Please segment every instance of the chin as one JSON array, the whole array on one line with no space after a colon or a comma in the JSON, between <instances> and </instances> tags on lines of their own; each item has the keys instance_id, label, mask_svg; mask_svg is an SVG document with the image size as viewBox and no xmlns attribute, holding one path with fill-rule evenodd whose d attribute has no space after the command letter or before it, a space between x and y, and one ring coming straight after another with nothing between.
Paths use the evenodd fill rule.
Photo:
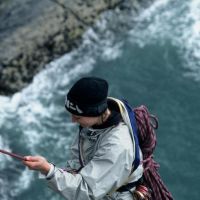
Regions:
<instances>
[{"instance_id":1,"label":"chin","mask_svg":"<svg viewBox=\"0 0 200 200\"><path fill-rule=\"evenodd\" d=\"M88 125L82 124L80 124L81 127L86 128L88 127Z\"/></svg>"}]
</instances>

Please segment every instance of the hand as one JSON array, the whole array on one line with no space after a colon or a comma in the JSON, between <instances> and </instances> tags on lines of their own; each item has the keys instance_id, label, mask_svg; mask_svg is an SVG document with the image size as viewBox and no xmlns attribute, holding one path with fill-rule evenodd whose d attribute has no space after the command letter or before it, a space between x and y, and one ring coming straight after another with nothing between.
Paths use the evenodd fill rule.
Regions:
<instances>
[{"instance_id":1,"label":"hand","mask_svg":"<svg viewBox=\"0 0 200 200\"><path fill-rule=\"evenodd\" d=\"M23 164L27 166L30 170L35 170L39 171L44 174L47 175L50 169L51 165L44 157L38 156L27 156L23 157L26 159L23 162Z\"/></svg>"}]
</instances>

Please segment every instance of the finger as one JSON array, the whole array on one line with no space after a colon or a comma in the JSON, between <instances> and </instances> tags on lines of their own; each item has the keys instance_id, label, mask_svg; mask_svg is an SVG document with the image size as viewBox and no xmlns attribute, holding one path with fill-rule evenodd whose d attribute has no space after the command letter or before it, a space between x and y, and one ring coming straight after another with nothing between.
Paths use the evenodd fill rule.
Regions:
<instances>
[{"instance_id":1,"label":"finger","mask_svg":"<svg viewBox=\"0 0 200 200\"><path fill-rule=\"evenodd\" d=\"M34 162L39 162L45 160L43 157L39 156L25 156L25 161Z\"/></svg>"},{"instance_id":2,"label":"finger","mask_svg":"<svg viewBox=\"0 0 200 200\"><path fill-rule=\"evenodd\" d=\"M31 156L24 156L24 161L29 161L29 160Z\"/></svg>"},{"instance_id":3,"label":"finger","mask_svg":"<svg viewBox=\"0 0 200 200\"><path fill-rule=\"evenodd\" d=\"M40 161L37 157L33 156L25 156L23 162L23 164L31 168L34 168L37 162L38 164Z\"/></svg>"}]
</instances>

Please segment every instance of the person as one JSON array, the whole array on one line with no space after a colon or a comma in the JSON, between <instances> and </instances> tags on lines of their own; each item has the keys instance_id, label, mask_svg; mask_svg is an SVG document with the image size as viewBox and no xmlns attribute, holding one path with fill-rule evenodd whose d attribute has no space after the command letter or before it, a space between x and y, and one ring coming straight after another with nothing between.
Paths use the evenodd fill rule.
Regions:
<instances>
[{"instance_id":1,"label":"person","mask_svg":"<svg viewBox=\"0 0 200 200\"><path fill-rule=\"evenodd\" d=\"M38 156L25 156L24 165L28 166L30 170L37 170L44 176L48 186L62 195L65 199L72 200L93 200L97 199L106 200L114 199L119 200L129 200L136 199L133 194L137 184L141 179L143 174L142 155L140 148L139 151L140 162L136 168L134 168L135 152L135 141L131 134L130 128L120 110L123 106L120 100L113 98L108 98L108 82L102 78L94 77L83 77L75 83L69 91L66 97L65 104L67 111L71 114L72 122L79 124L79 130L71 147L71 158L67 162L65 169L62 169L53 164L48 162L44 157Z\"/></svg>"}]
</instances>

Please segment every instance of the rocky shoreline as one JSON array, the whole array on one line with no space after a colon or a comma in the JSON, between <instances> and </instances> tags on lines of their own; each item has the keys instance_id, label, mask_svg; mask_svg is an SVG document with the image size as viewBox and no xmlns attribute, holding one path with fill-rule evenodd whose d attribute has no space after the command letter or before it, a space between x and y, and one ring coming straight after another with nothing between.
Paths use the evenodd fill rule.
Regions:
<instances>
[{"instance_id":1,"label":"rocky shoreline","mask_svg":"<svg viewBox=\"0 0 200 200\"><path fill-rule=\"evenodd\" d=\"M0 27L0 95L11 95L20 90L30 83L35 75L44 68L46 64L77 47L81 41L81 37L85 30L95 22L103 11L114 8L121 5L125 0L42 0L44 1L36 0L5 0L0 2L0 18L1 22ZM132 0L132 3L137 6L138 2L137 0Z\"/></svg>"}]
</instances>

